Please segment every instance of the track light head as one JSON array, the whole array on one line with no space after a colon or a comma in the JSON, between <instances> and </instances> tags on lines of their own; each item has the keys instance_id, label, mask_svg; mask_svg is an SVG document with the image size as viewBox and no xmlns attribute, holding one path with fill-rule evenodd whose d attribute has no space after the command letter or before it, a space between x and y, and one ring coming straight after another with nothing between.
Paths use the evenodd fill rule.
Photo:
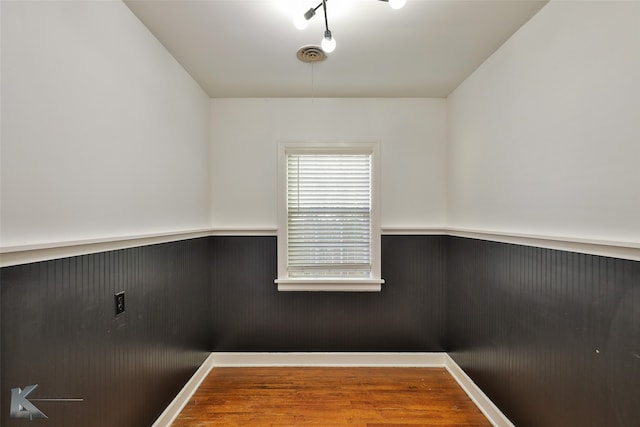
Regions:
<instances>
[{"instance_id":1,"label":"track light head","mask_svg":"<svg viewBox=\"0 0 640 427\"><path fill-rule=\"evenodd\" d=\"M310 8L306 13L305 11L304 17L307 21L309 20L315 15L316 11L314 8Z\"/></svg>"}]
</instances>

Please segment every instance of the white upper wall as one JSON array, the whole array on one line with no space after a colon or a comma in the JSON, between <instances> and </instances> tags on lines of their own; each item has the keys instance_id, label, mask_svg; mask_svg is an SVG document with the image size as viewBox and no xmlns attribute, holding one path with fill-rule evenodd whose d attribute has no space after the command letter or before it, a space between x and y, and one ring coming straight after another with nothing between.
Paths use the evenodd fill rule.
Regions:
<instances>
[{"instance_id":1,"label":"white upper wall","mask_svg":"<svg viewBox=\"0 0 640 427\"><path fill-rule=\"evenodd\" d=\"M448 225L454 227L516 233L636 242L640 242L640 1L551 1L457 89L448 99L449 136L448 153Z\"/></svg>"},{"instance_id":2,"label":"white upper wall","mask_svg":"<svg viewBox=\"0 0 640 427\"><path fill-rule=\"evenodd\" d=\"M3 247L206 228L277 228L277 141L375 140L381 143L383 228L454 227L493 231L639 242L640 238L640 20L640 2L551 2L457 89L448 99L210 99L121 2L25 2L1 1L2 21L0 243Z\"/></svg>"},{"instance_id":3,"label":"white upper wall","mask_svg":"<svg viewBox=\"0 0 640 427\"><path fill-rule=\"evenodd\" d=\"M279 141L379 141L381 145L381 227L443 227L445 220L445 179L446 103L444 99L212 99L211 124L212 141L211 150L211 207L213 227L239 229L263 228L272 229L277 228L277 150Z\"/></svg>"},{"instance_id":4,"label":"white upper wall","mask_svg":"<svg viewBox=\"0 0 640 427\"><path fill-rule=\"evenodd\" d=\"M174 231L207 227L209 223L208 196L209 98L121 1L75 1L15 2L2 0L1 5L2 20L1 205L0 240L2 247Z\"/></svg>"}]
</instances>

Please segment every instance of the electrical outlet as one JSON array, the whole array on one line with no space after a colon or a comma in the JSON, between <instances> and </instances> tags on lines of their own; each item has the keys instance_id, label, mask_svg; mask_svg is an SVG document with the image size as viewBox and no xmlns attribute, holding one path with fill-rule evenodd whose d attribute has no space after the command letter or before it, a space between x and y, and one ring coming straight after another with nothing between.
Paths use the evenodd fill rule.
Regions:
<instances>
[{"instance_id":1,"label":"electrical outlet","mask_svg":"<svg viewBox=\"0 0 640 427\"><path fill-rule=\"evenodd\" d=\"M120 292L115 294L115 314L118 315L124 312L125 310L125 293L126 292L122 291Z\"/></svg>"}]
</instances>

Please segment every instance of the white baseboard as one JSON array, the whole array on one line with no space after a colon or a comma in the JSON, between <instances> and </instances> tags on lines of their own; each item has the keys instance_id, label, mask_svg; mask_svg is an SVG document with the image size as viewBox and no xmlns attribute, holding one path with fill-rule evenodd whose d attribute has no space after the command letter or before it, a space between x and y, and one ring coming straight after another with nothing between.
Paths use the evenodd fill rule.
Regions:
<instances>
[{"instance_id":1,"label":"white baseboard","mask_svg":"<svg viewBox=\"0 0 640 427\"><path fill-rule=\"evenodd\" d=\"M171 425L195 393L204 379L206 378L212 368L214 367L213 358L214 352L207 357L207 358L170 404L163 412L154 423L151 427L167 427Z\"/></svg>"},{"instance_id":2,"label":"white baseboard","mask_svg":"<svg viewBox=\"0 0 640 427\"><path fill-rule=\"evenodd\" d=\"M313 367L369 367L373 366L382 367L444 367L446 362L447 353L346 353L338 352L324 353L320 352L300 353L292 352L290 353L212 353L213 360L216 367L276 366Z\"/></svg>"},{"instance_id":3,"label":"white baseboard","mask_svg":"<svg viewBox=\"0 0 640 427\"><path fill-rule=\"evenodd\" d=\"M156 421L152 427L168 427L173 422L196 391L211 369L218 367L258 367L281 366L304 367L437 367L446 368L452 376L492 424L497 427L515 427L455 362L448 354L443 352L407 353L320 353L316 352L306 353L219 353L213 352L205 361Z\"/></svg>"},{"instance_id":4,"label":"white baseboard","mask_svg":"<svg viewBox=\"0 0 640 427\"><path fill-rule=\"evenodd\" d=\"M445 362L445 366L448 371L470 398L493 425L497 427L516 427L508 419L472 380L449 355L446 355Z\"/></svg>"}]
</instances>

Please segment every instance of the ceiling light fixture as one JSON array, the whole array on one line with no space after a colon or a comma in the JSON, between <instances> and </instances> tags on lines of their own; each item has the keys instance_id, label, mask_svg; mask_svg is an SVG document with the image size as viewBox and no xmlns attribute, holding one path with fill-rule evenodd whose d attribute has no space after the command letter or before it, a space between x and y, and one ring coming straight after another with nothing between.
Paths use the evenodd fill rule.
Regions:
<instances>
[{"instance_id":1,"label":"ceiling light fixture","mask_svg":"<svg viewBox=\"0 0 640 427\"><path fill-rule=\"evenodd\" d=\"M322 0L322 2L315 7L313 7L306 11L302 17L297 16L294 20L294 25L301 30L307 28L309 20L315 16L317 10L321 7L323 8L325 27L324 35L321 44L322 49L326 53L330 53L334 51L336 47L336 41L328 27L327 8L326 6L327 0ZM379 0L377 1L388 2L391 8L396 9L400 9L406 4L406 0Z\"/></svg>"},{"instance_id":2,"label":"ceiling light fixture","mask_svg":"<svg viewBox=\"0 0 640 427\"><path fill-rule=\"evenodd\" d=\"M394 9L400 9L406 4L406 0L379 0L382 1L388 1L391 8Z\"/></svg>"}]
</instances>

